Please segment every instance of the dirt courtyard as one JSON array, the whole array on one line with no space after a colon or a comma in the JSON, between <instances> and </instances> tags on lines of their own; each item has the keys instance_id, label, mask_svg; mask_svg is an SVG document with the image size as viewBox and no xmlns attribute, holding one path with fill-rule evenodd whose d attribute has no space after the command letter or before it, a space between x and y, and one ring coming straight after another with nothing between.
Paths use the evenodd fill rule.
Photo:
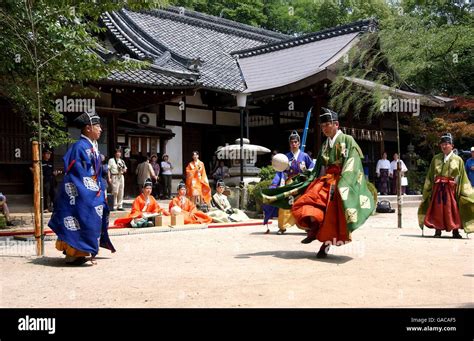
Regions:
<instances>
[{"instance_id":1,"label":"dirt courtyard","mask_svg":"<svg viewBox=\"0 0 474 341\"><path fill-rule=\"evenodd\" d=\"M315 254L321 244L316 241L308 245L300 244L305 234L294 227L285 235L276 235L276 225L271 227L272 233L265 236L263 226L206 229L121 236L111 236L117 251L114 255L102 248L95 266L72 267L65 265L62 254L55 250L53 241L45 242L45 258L34 257L34 248L26 249L22 246L0 245L0 308L87 307L138 307L151 308L178 307L430 307L474 307L474 267L473 238L452 239L450 233L444 233L442 238L432 238L433 231L425 231L425 238L421 238L421 231L416 225L416 208L404 208L404 229L396 229L396 214L377 214L353 234L353 242L347 245L332 248L327 259L316 259Z\"/></svg>"}]
</instances>

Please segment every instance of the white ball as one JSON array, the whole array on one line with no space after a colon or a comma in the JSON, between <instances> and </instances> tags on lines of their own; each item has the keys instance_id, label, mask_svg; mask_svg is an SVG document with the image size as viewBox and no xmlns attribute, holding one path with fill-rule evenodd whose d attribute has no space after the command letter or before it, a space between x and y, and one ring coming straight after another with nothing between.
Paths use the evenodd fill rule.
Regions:
<instances>
[{"instance_id":1,"label":"white ball","mask_svg":"<svg viewBox=\"0 0 474 341\"><path fill-rule=\"evenodd\" d=\"M272 159L272 165L275 170L279 172L285 171L289 166L289 162L288 157L284 154L279 153L279 154L274 155Z\"/></svg>"},{"instance_id":2,"label":"white ball","mask_svg":"<svg viewBox=\"0 0 474 341\"><path fill-rule=\"evenodd\" d=\"M178 206L173 206L171 209L171 214L175 216L181 214L182 211L180 207Z\"/></svg>"}]
</instances>

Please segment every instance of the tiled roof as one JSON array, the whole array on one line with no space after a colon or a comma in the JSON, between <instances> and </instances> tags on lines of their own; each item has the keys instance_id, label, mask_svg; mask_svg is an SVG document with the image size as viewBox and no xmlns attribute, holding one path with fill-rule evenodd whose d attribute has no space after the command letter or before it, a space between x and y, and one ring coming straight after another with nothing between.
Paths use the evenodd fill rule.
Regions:
<instances>
[{"instance_id":1,"label":"tiled roof","mask_svg":"<svg viewBox=\"0 0 474 341\"><path fill-rule=\"evenodd\" d=\"M246 92L251 93L277 88L306 79L323 71L343 56L358 40L359 34L375 28L376 22L372 20L366 20L347 25L341 26L276 43L260 46L253 49L242 50L232 53L238 58L238 62L247 86Z\"/></svg>"},{"instance_id":2,"label":"tiled roof","mask_svg":"<svg viewBox=\"0 0 474 341\"><path fill-rule=\"evenodd\" d=\"M106 13L102 16L103 23L108 29L108 35L116 50L126 54L133 58L152 61L152 71L116 72L109 80L169 87L184 84L190 85L193 81L197 87L227 92L239 92L245 90L245 84L235 59L230 53L236 50L248 49L290 38L286 35L187 10L181 13L179 8L171 8L141 12L134 12L124 9L118 12Z\"/></svg>"},{"instance_id":3,"label":"tiled roof","mask_svg":"<svg viewBox=\"0 0 474 341\"><path fill-rule=\"evenodd\" d=\"M156 86L162 88L191 88L195 87L200 84L194 80L181 79L176 77L166 75L160 72L154 72L150 70L144 69L139 70L133 69L135 70L121 71L115 71L109 76L107 80L109 81L128 84L133 85Z\"/></svg>"},{"instance_id":4,"label":"tiled roof","mask_svg":"<svg viewBox=\"0 0 474 341\"><path fill-rule=\"evenodd\" d=\"M372 19L367 19L331 28L284 40L284 41L272 43L254 48L235 51L232 54L240 58L243 58L276 51L310 43L321 40L331 39L338 36L362 32L377 30L377 22Z\"/></svg>"}]
</instances>

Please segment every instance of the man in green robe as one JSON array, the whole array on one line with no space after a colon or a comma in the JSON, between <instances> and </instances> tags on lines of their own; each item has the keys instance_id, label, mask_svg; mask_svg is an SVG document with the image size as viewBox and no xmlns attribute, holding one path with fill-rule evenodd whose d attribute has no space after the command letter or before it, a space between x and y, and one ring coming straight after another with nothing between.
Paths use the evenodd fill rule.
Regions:
<instances>
[{"instance_id":1,"label":"man in green robe","mask_svg":"<svg viewBox=\"0 0 474 341\"><path fill-rule=\"evenodd\" d=\"M423 191L423 198L418 210L418 217L419 225L422 230L425 226L436 230L434 237L440 237L443 230L453 232L453 238L462 238L459 232L460 227L468 234L474 232L474 191L471 186L466 172L462 158L453 153L454 144L452 136L449 132L441 136L440 147L442 152L434 156L431 162L425 181Z\"/></svg>"},{"instance_id":2,"label":"man in green robe","mask_svg":"<svg viewBox=\"0 0 474 341\"><path fill-rule=\"evenodd\" d=\"M317 239L323 243L317 255L318 258L326 258L330 245L341 245L351 241L351 232L363 224L372 213L375 207L372 193L368 190L361 160L363 154L353 137L342 133L339 129L338 114L323 107L320 119L321 128L327 139L317 157L316 167L310 172L306 172L297 176L292 184L279 188L262 190L263 203L287 209L290 208L299 225L305 227L308 236L301 243L309 243Z\"/></svg>"}]
</instances>

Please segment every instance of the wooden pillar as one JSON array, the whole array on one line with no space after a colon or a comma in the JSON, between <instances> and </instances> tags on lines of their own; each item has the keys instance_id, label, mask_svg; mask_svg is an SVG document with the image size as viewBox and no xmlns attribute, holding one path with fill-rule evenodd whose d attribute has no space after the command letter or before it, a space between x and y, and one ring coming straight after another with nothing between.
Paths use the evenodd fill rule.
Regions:
<instances>
[{"instance_id":1,"label":"wooden pillar","mask_svg":"<svg viewBox=\"0 0 474 341\"><path fill-rule=\"evenodd\" d=\"M181 144L182 148L182 152L181 152L183 156L182 159L182 168L183 172L182 175L185 179L186 173L186 167L187 165L185 160L184 142L185 138L186 120L186 96L183 96L182 99L183 104L184 102L184 106L182 112L182 139Z\"/></svg>"},{"instance_id":2,"label":"wooden pillar","mask_svg":"<svg viewBox=\"0 0 474 341\"><path fill-rule=\"evenodd\" d=\"M111 157L115 154L115 150L117 143L117 128L118 130L117 121L117 115L120 115L115 113L110 113L108 116L108 122L107 126L108 130L108 140L109 144L107 150L108 148L108 156Z\"/></svg>"},{"instance_id":3,"label":"wooden pillar","mask_svg":"<svg viewBox=\"0 0 474 341\"><path fill-rule=\"evenodd\" d=\"M376 160L380 159L382 155L385 150L384 145L384 137L380 142L380 152L376 159ZM379 120L379 130L382 131L383 131L383 125L382 121L383 117L380 117Z\"/></svg>"},{"instance_id":4,"label":"wooden pillar","mask_svg":"<svg viewBox=\"0 0 474 341\"><path fill-rule=\"evenodd\" d=\"M315 124L314 129L314 135L315 141L314 145L315 147L314 152L316 156L319 152L322 144L321 139L321 130L319 121L319 117L321 110L322 104L322 100L321 96L318 95L314 97L314 103L312 112L314 119Z\"/></svg>"},{"instance_id":5,"label":"wooden pillar","mask_svg":"<svg viewBox=\"0 0 474 341\"><path fill-rule=\"evenodd\" d=\"M41 186L41 179L40 164L41 164L39 152L39 145L38 141L33 141L32 144L33 166L34 188L34 216L35 230L34 234L36 241L36 255L39 256L43 255L43 237L42 214L42 207Z\"/></svg>"}]
</instances>

